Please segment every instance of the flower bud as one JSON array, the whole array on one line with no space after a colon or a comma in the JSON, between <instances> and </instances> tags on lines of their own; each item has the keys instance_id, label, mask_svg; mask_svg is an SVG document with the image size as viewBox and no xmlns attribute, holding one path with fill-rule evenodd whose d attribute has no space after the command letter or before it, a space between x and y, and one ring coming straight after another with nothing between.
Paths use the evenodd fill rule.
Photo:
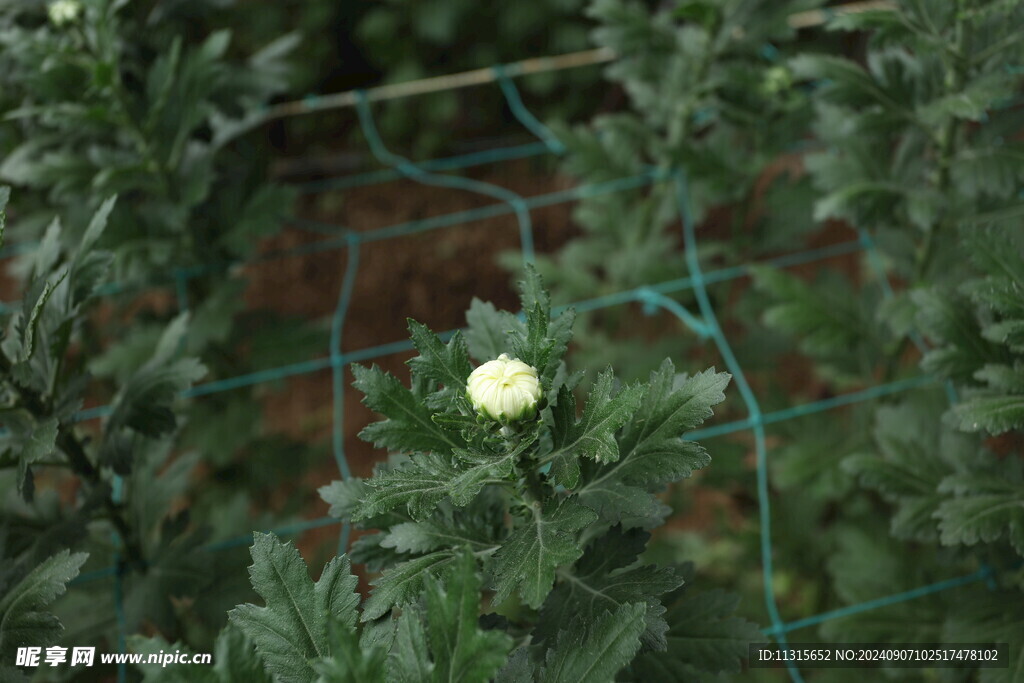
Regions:
<instances>
[{"instance_id":1,"label":"flower bud","mask_svg":"<svg viewBox=\"0 0 1024 683\"><path fill-rule=\"evenodd\" d=\"M60 27L76 21L82 9L81 3L76 0L56 0L48 6L48 13L50 21L56 26Z\"/></svg>"},{"instance_id":2,"label":"flower bud","mask_svg":"<svg viewBox=\"0 0 1024 683\"><path fill-rule=\"evenodd\" d=\"M507 354L501 354L497 359L488 362L475 369L468 378L467 387L467 395L473 407L483 417L501 422L507 422L533 418L536 414L538 401L541 397L542 393L536 369L517 359L510 359Z\"/></svg>"}]
</instances>

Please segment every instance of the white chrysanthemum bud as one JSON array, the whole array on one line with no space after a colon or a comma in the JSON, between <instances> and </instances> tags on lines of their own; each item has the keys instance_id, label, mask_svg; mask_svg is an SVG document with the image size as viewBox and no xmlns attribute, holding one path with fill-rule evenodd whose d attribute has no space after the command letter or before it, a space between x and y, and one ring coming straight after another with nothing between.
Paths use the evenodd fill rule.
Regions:
<instances>
[{"instance_id":1,"label":"white chrysanthemum bud","mask_svg":"<svg viewBox=\"0 0 1024 683\"><path fill-rule=\"evenodd\" d=\"M467 395L475 410L482 416L501 422L515 421L532 418L536 413L537 403L542 393L536 369L517 359L512 359L506 354L502 354L496 359L483 364L472 372L467 383Z\"/></svg>"},{"instance_id":2,"label":"white chrysanthemum bud","mask_svg":"<svg viewBox=\"0 0 1024 683\"><path fill-rule=\"evenodd\" d=\"M56 0L48 6L48 12L50 20L54 25L59 27L76 21L82 9L81 3L76 0Z\"/></svg>"}]
</instances>

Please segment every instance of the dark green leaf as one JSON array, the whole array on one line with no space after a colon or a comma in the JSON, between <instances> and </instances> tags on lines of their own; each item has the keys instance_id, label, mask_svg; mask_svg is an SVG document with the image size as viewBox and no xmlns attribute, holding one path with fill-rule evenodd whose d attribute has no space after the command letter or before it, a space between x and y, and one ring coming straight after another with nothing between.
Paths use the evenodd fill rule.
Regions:
<instances>
[{"instance_id":1,"label":"dark green leaf","mask_svg":"<svg viewBox=\"0 0 1024 683\"><path fill-rule=\"evenodd\" d=\"M640 603L623 605L591 621L574 620L569 628L560 633L553 648L548 651L541 679L547 683L611 683L620 669L630 663L640 646L640 635L644 629L645 604Z\"/></svg>"},{"instance_id":2,"label":"dark green leaf","mask_svg":"<svg viewBox=\"0 0 1024 683\"><path fill-rule=\"evenodd\" d=\"M67 583L78 575L80 568L87 558L87 554L65 550L48 558L17 583L7 588L0 600L0 657L6 666L14 662L17 648L26 646L45 647L55 642L63 628L57 617L45 610L56 598L65 592Z\"/></svg>"},{"instance_id":3,"label":"dark green leaf","mask_svg":"<svg viewBox=\"0 0 1024 683\"><path fill-rule=\"evenodd\" d=\"M432 421L431 413L421 401L395 377L375 367L368 368L353 364L352 370L356 378L354 386L365 394L363 403L373 410L384 415L388 419L368 425L360 434L360 438L372 442L375 446L401 452L418 451L429 451L439 453L450 453L453 448L463 445L457 434L448 433Z\"/></svg>"},{"instance_id":4,"label":"dark green leaf","mask_svg":"<svg viewBox=\"0 0 1024 683\"><path fill-rule=\"evenodd\" d=\"M293 544L283 544L273 535L256 533L251 551L253 559L250 572L253 587L266 603L264 607L248 604L238 606L229 613L230 621L251 639L270 672L281 680L308 683L317 679L311 662L331 655L327 624L333 620L351 628L356 622L359 597L356 591L358 579L350 574L349 560L343 556L331 559L316 585L311 581L304 562Z\"/></svg>"},{"instance_id":5,"label":"dark green leaf","mask_svg":"<svg viewBox=\"0 0 1024 683\"><path fill-rule=\"evenodd\" d=\"M500 604L517 591L525 603L533 607L539 607L551 589L557 567L575 561L583 552L576 539L576 533L596 520L597 516L593 511L570 500L560 502L550 501L542 509L539 504L529 510L530 516L508 538L494 556L495 603Z\"/></svg>"}]
</instances>

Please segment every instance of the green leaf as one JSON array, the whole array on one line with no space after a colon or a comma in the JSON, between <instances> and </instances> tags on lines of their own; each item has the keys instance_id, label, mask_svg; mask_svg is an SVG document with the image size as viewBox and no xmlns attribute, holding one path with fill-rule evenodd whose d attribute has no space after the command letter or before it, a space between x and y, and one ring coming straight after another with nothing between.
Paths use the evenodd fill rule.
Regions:
<instances>
[{"instance_id":1,"label":"green leaf","mask_svg":"<svg viewBox=\"0 0 1024 683\"><path fill-rule=\"evenodd\" d=\"M450 453L452 449L463 445L457 435L446 431L432 421L430 410L407 388L402 385L398 379L375 366L370 369L354 364L352 370L356 378L354 386L365 394L363 403L371 409L386 416L387 420L370 424L360 432L360 438L377 446L398 452L427 451L438 453Z\"/></svg>"},{"instance_id":2,"label":"green leaf","mask_svg":"<svg viewBox=\"0 0 1024 683\"><path fill-rule=\"evenodd\" d=\"M197 664L190 664L175 665L169 668L156 664L135 664L141 674L143 683L172 683L186 677L190 682L203 683L219 683L223 681L209 665ZM128 647L131 652L143 656L143 662L147 662L150 656L160 657L161 653L192 652L180 641L170 643L161 636L144 637L140 635L133 635L128 638ZM264 672L259 658L254 656L252 660L256 665L253 669L257 677L252 680L270 682L270 678Z\"/></svg>"},{"instance_id":3,"label":"green leaf","mask_svg":"<svg viewBox=\"0 0 1024 683\"><path fill-rule=\"evenodd\" d=\"M476 574L476 561L470 552L462 552L454 559L452 570L443 583L435 579L427 580L422 610L413 609L405 611L400 619L399 631L403 633L402 620L413 620L426 623L425 635L421 627L407 626L404 631L409 634L410 647L397 647L391 659L392 677L397 680L446 682L451 681L489 681L505 662L513 640L502 631L482 631L478 625L481 586ZM423 659L424 634L430 656L428 666ZM429 669L429 677L423 677L424 669Z\"/></svg>"},{"instance_id":4,"label":"green leaf","mask_svg":"<svg viewBox=\"0 0 1024 683\"><path fill-rule=\"evenodd\" d=\"M456 457L465 462L472 463L469 467L461 468L458 473L450 482L450 493L452 501L461 508L468 505L486 483L493 480L502 480L509 477L520 458L533 444L537 438L537 432L535 431L523 435L518 443L504 455L493 455L489 453L478 454L468 450L459 449L455 451Z\"/></svg>"},{"instance_id":5,"label":"green leaf","mask_svg":"<svg viewBox=\"0 0 1024 683\"><path fill-rule=\"evenodd\" d=\"M13 449L18 465L17 487L24 499L29 502L33 498L34 486L30 468L33 463L38 462L54 454L57 450L56 443L59 427L57 418L53 416L44 418L35 418L26 411L16 409L7 411L0 411L6 427L10 430L11 437L7 439L0 438L0 443L7 440L13 441Z\"/></svg>"},{"instance_id":6,"label":"green leaf","mask_svg":"<svg viewBox=\"0 0 1024 683\"><path fill-rule=\"evenodd\" d=\"M766 291L779 302L764 310L763 321L769 327L798 338L801 350L809 355L828 361L849 356L871 333L874 327L872 315L861 303L861 298L845 278L837 276L825 276L813 286L788 273L770 268L756 268L755 273L757 286Z\"/></svg>"},{"instance_id":7,"label":"green leaf","mask_svg":"<svg viewBox=\"0 0 1024 683\"><path fill-rule=\"evenodd\" d=\"M621 460L603 468L580 490L581 494L591 486L597 486L610 480L656 492L664 484L690 476L693 470L705 467L710 461L709 455L698 444L680 439L683 434L699 425L713 414L712 407L724 400L724 390L731 378L728 373L716 373L713 368L687 378L675 388L675 370L670 360L666 359L657 371L652 372L647 390L636 414L637 418L627 425L619 444Z\"/></svg>"},{"instance_id":8,"label":"green leaf","mask_svg":"<svg viewBox=\"0 0 1024 683\"><path fill-rule=\"evenodd\" d=\"M256 652L253 642L235 627L227 624L217 637L212 654L213 666L206 664L177 664L170 666L155 664L136 665L141 673L144 683L173 683L184 680L200 683L232 683L238 681L258 683L272 683L273 679L264 669L264 664ZM133 634L128 641L130 651L143 655L144 659L151 655L179 652L195 654L195 652L181 642L169 643L161 636L145 637Z\"/></svg>"},{"instance_id":9,"label":"green leaf","mask_svg":"<svg viewBox=\"0 0 1024 683\"><path fill-rule=\"evenodd\" d=\"M413 343L420 355L408 361L413 372L436 381L450 389L460 391L464 390L469 376L472 370L469 360L467 347L459 331L455 332L448 344L444 344L430 329L412 319L408 319L408 326Z\"/></svg>"},{"instance_id":10,"label":"green leaf","mask_svg":"<svg viewBox=\"0 0 1024 683\"><path fill-rule=\"evenodd\" d=\"M669 625L666 651L641 654L631 665L632 679L637 681L660 680L699 680L704 673L739 673L750 642L755 642L764 638L756 624L731 615L736 609L738 598L716 589L686 597L670 608L665 617Z\"/></svg>"},{"instance_id":11,"label":"green leaf","mask_svg":"<svg viewBox=\"0 0 1024 683\"><path fill-rule=\"evenodd\" d=\"M943 481L939 491L957 494L943 503L935 515L939 521L940 538L943 545L990 543L1006 538L1020 555L1024 556L1024 483L1018 466L1015 472L1005 472L1000 476L953 474Z\"/></svg>"},{"instance_id":12,"label":"green leaf","mask_svg":"<svg viewBox=\"0 0 1024 683\"><path fill-rule=\"evenodd\" d=\"M326 566L318 582L314 584L298 551L291 543L283 544L274 536L256 532L251 550L253 562L249 570L253 587L266 603L264 607L248 604L238 606L229 613L229 620L253 641L268 670L282 681L307 683L317 679L311 662L331 655L327 625L333 619L350 628L356 624L359 597L356 591L358 579L350 574L350 561L343 556L333 558Z\"/></svg>"},{"instance_id":13,"label":"green leaf","mask_svg":"<svg viewBox=\"0 0 1024 683\"><path fill-rule=\"evenodd\" d=\"M418 554L431 552L448 546L468 545L476 549L488 547L487 543L473 535L434 520L419 522L406 522L390 527L380 545L387 548L394 548L397 552Z\"/></svg>"},{"instance_id":14,"label":"green leaf","mask_svg":"<svg viewBox=\"0 0 1024 683\"><path fill-rule=\"evenodd\" d=\"M987 363L997 363L1004 359L1000 349L983 338L970 303L965 297L936 288L931 290L915 290L911 296L918 310L916 318L918 327L922 332L940 345L926 352L921 364L924 371L955 379L968 379L976 369Z\"/></svg>"},{"instance_id":15,"label":"green leaf","mask_svg":"<svg viewBox=\"0 0 1024 683\"><path fill-rule=\"evenodd\" d=\"M78 252L79 258L93 249L96 243L102 235L107 225L109 217L117 201L117 195L107 198L92 217L80 242L78 248Z\"/></svg>"},{"instance_id":16,"label":"green leaf","mask_svg":"<svg viewBox=\"0 0 1024 683\"><path fill-rule=\"evenodd\" d=\"M1024 394L1014 394L1005 396L993 396L973 397L953 406L950 412L954 424L963 431L972 432L985 431L995 435L1024 427Z\"/></svg>"},{"instance_id":17,"label":"green leaf","mask_svg":"<svg viewBox=\"0 0 1024 683\"><path fill-rule=\"evenodd\" d=\"M400 683L419 683L432 680L434 665L430 657L427 633L422 620L412 614L399 620L395 642L391 651L389 673L394 680Z\"/></svg>"},{"instance_id":18,"label":"green leaf","mask_svg":"<svg viewBox=\"0 0 1024 683\"><path fill-rule=\"evenodd\" d=\"M18 582L6 589L0 601L0 659L5 665L14 662L17 648L26 646L45 647L55 642L63 628L57 617L45 610L56 598L65 592L67 583L78 575L80 568L87 558L86 553L74 553L64 550L46 559Z\"/></svg>"},{"instance_id":19,"label":"green leaf","mask_svg":"<svg viewBox=\"0 0 1024 683\"><path fill-rule=\"evenodd\" d=\"M982 683L1024 683L1024 611L1018 590L991 590L979 586L960 598L945 627L942 640L946 642L974 642L1007 643L1009 647L1009 667L980 669L978 680Z\"/></svg>"},{"instance_id":20,"label":"green leaf","mask_svg":"<svg viewBox=\"0 0 1024 683\"><path fill-rule=\"evenodd\" d=\"M413 456L408 462L399 467L381 472L362 483L367 490L352 518L358 520L367 519L404 505L414 519L422 519L430 515L437 504L451 493L453 482L459 473L445 456L428 453Z\"/></svg>"},{"instance_id":21,"label":"green leaf","mask_svg":"<svg viewBox=\"0 0 1024 683\"><path fill-rule=\"evenodd\" d=\"M123 427L128 427L146 436L158 437L173 431L178 423L170 406L176 397L206 375L206 367L196 358L184 358L165 364L148 364L132 375L120 390L112 403L112 413L105 427L106 433L112 433Z\"/></svg>"},{"instance_id":22,"label":"green leaf","mask_svg":"<svg viewBox=\"0 0 1024 683\"><path fill-rule=\"evenodd\" d=\"M47 303L57 286L67 277L68 271L61 272L55 280L47 280L42 291L34 303L28 320L23 332L21 347L21 353L17 363L27 363L31 358L35 349L35 339L40 320Z\"/></svg>"},{"instance_id":23,"label":"green leaf","mask_svg":"<svg viewBox=\"0 0 1024 683\"><path fill-rule=\"evenodd\" d=\"M630 418L639 406L644 394L644 387L639 385L628 386L613 396L614 377L610 368L599 375L589 395L584 413L577 423L575 416L575 402L570 391L560 390L557 404L552 411L554 422L552 429L553 444L556 451L568 452L600 462L613 462L618 459L619 451L614 435Z\"/></svg>"},{"instance_id":24,"label":"green leaf","mask_svg":"<svg viewBox=\"0 0 1024 683\"><path fill-rule=\"evenodd\" d=\"M6 186L0 186L0 247L3 247L6 224L6 207L9 201L10 193L10 187Z\"/></svg>"},{"instance_id":25,"label":"green leaf","mask_svg":"<svg viewBox=\"0 0 1024 683\"><path fill-rule=\"evenodd\" d=\"M522 322L513 315L505 311L498 311L493 304L474 298L466 314L467 325L466 340L469 351L473 357L482 362L494 359L503 353L507 353L511 349L510 335L521 336L525 334L525 328Z\"/></svg>"},{"instance_id":26,"label":"green leaf","mask_svg":"<svg viewBox=\"0 0 1024 683\"><path fill-rule=\"evenodd\" d=\"M328 514L336 518L351 520L367 494L368 488L365 480L356 477L343 480L336 480L318 489L321 498L330 505Z\"/></svg>"},{"instance_id":27,"label":"green leaf","mask_svg":"<svg viewBox=\"0 0 1024 683\"><path fill-rule=\"evenodd\" d=\"M665 611L659 597L678 588L683 584L683 578L670 567L659 567L652 565L633 566L646 546L650 534L637 530L625 532L614 526L607 534L591 543L574 568L559 571L557 584L544 603L535 633L535 639L554 639L559 629L578 619L587 623L597 620L602 613L629 604L638 603L646 605L645 628L640 638L646 649L664 649L666 645L665 636L668 626L662 617Z\"/></svg>"},{"instance_id":28,"label":"green leaf","mask_svg":"<svg viewBox=\"0 0 1024 683\"><path fill-rule=\"evenodd\" d=\"M556 501L549 501L542 507L538 504L529 509L530 517L508 537L500 549L494 554L494 572L495 604L501 604L517 591L525 602L532 607L539 607L551 589L555 576L555 571L559 566L575 561L583 552L574 534L595 521L598 516L593 511L570 500L563 500L560 504Z\"/></svg>"},{"instance_id":29,"label":"green leaf","mask_svg":"<svg viewBox=\"0 0 1024 683\"><path fill-rule=\"evenodd\" d=\"M392 607L410 604L418 598L429 577L444 575L450 568L454 555L451 550L442 550L407 561L387 570L373 583L374 587L372 593L363 606L362 622L372 621L386 614Z\"/></svg>"},{"instance_id":30,"label":"green leaf","mask_svg":"<svg viewBox=\"0 0 1024 683\"><path fill-rule=\"evenodd\" d=\"M662 503L655 495L641 488L627 485L611 479L586 485L579 493L579 501L599 514L600 519L610 525L621 524L626 528L638 527L646 529L651 529L661 525L671 512L671 508Z\"/></svg>"},{"instance_id":31,"label":"green leaf","mask_svg":"<svg viewBox=\"0 0 1024 683\"><path fill-rule=\"evenodd\" d=\"M640 635L644 628L645 604L625 604L591 621L574 620L570 628L560 633L553 648L548 651L541 679L546 683L610 683L621 669L630 663L640 646Z\"/></svg>"},{"instance_id":32,"label":"green leaf","mask_svg":"<svg viewBox=\"0 0 1024 683\"><path fill-rule=\"evenodd\" d=\"M384 643L365 643L358 637L355 630L332 622L329 628L329 634L331 646L331 656L314 663L314 668L319 675L316 683L387 683L387 664L388 650Z\"/></svg>"},{"instance_id":33,"label":"green leaf","mask_svg":"<svg viewBox=\"0 0 1024 683\"><path fill-rule=\"evenodd\" d=\"M237 628L227 625L221 631L214 644L213 659L213 670L221 683L230 683L234 681L245 681L255 683L271 683L272 677L264 671L264 665L256 651L254 642Z\"/></svg>"}]
</instances>

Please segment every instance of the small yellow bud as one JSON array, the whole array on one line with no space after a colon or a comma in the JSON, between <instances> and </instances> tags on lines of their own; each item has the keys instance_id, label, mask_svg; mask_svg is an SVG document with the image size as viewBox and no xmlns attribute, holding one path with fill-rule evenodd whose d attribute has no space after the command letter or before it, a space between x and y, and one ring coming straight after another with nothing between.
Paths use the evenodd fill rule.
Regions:
<instances>
[{"instance_id":1,"label":"small yellow bud","mask_svg":"<svg viewBox=\"0 0 1024 683\"><path fill-rule=\"evenodd\" d=\"M501 422L515 421L532 418L536 413L537 402L541 398L542 393L536 369L517 359L512 359L506 354L502 354L496 359L483 364L472 372L467 383L467 395L475 410L484 417Z\"/></svg>"}]
</instances>

